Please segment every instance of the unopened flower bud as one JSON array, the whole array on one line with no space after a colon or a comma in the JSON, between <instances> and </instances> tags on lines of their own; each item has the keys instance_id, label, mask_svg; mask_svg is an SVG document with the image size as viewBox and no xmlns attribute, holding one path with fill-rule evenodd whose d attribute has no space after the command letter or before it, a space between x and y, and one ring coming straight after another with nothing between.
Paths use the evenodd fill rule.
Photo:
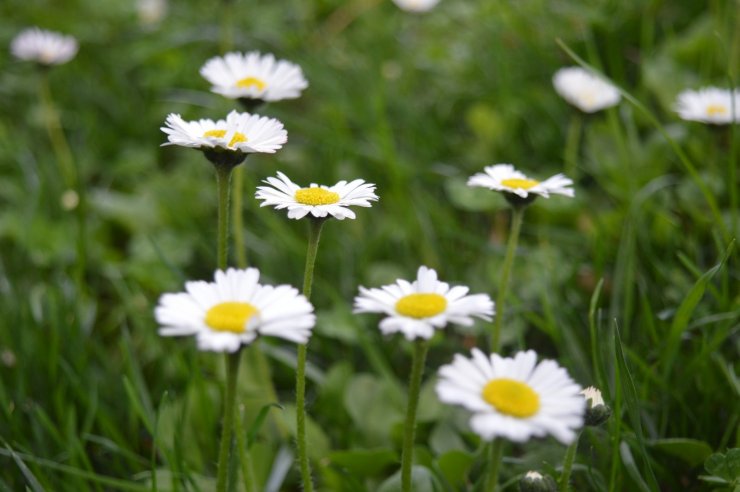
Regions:
<instances>
[{"instance_id":1,"label":"unopened flower bud","mask_svg":"<svg viewBox=\"0 0 740 492\"><path fill-rule=\"evenodd\" d=\"M519 487L521 492L557 492L557 485L555 481L551 476L542 474L536 471L529 471L519 480Z\"/></svg>"},{"instance_id":2,"label":"unopened flower bud","mask_svg":"<svg viewBox=\"0 0 740 492\"><path fill-rule=\"evenodd\" d=\"M585 426L599 426L608 420L612 413L610 408L605 404L600 391L594 387L588 387L581 392L587 402L587 406L585 416Z\"/></svg>"}]
</instances>

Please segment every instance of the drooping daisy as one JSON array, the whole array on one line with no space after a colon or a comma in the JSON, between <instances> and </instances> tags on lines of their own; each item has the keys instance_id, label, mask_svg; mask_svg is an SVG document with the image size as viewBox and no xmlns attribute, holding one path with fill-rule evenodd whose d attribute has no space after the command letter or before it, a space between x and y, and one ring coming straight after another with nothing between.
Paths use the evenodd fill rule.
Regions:
<instances>
[{"instance_id":1,"label":"drooping daisy","mask_svg":"<svg viewBox=\"0 0 740 492\"><path fill-rule=\"evenodd\" d=\"M574 197L574 190L570 187L574 182L562 174L555 175L543 181L538 181L528 177L510 164L497 164L483 168L485 173L477 173L469 178L467 185L473 187L483 187L491 190L503 192L507 198L512 194L524 199L530 198L530 195L538 195L548 199L551 193L570 197Z\"/></svg>"},{"instance_id":2,"label":"drooping daisy","mask_svg":"<svg viewBox=\"0 0 740 492\"><path fill-rule=\"evenodd\" d=\"M708 87L697 90L685 90L679 94L675 106L675 110L683 120L687 120L719 125L740 122L740 90L737 89L733 91L712 87Z\"/></svg>"},{"instance_id":3,"label":"drooping daisy","mask_svg":"<svg viewBox=\"0 0 740 492\"><path fill-rule=\"evenodd\" d=\"M568 102L584 112L592 113L618 104L621 97L619 92L615 86L591 72L579 67L569 67L558 70L553 77L553 84L556 92Z\"/></svg>"},{"instance_id":4,"label":"drooping daisy","mask_svg":"<svg viewBox=\"0 0 740 492\"><path fill-rule=\"evenodd\" d=\"M409 340L420 338L428 339L433 336L435 328L440 329L450 323L466 326L472 325L475 317L490 321L494 313L494 304L487 294L467 295L469 288L465 286L450 287L447 283L438 281L436 270L422 266L418 269L416 281L410 282L399 278L395 284L369 289L360 286L360 294L355 299L355 313L384 313L388 316L380 322L379 328L385 334L400 332Z\"/></svg>"},{"instance_id":5,"label":"drooping daisy","mask_svg":"<svg viewBox=\"0 0 740 492\"><path fill-rule=\"evenodd\" d=\"M11 52L16 58L29 61L33 61L43 65L57 65L65 63L72 59L76 54L78 50L78 43L74 37L51 31L43 30L37 27L22 30L11 42Z\"/></svg>"},{"instance_id":6,"label":"drooping daisy","mask_svg":"<svg viewBox=\"0 0 740 492\"><path fill-rule=\"evenodd\" d=\"M195 335L199 350L222 352L235 352L244 344L249 344L259 335L275 336L301 344L307 343L315 322L313 307L307 299L294 288L288 285L271 286L258 284L259 271L254 268L239 270L231 268L225 271L216 270L214 282L196 281L185 282L185 292L163 294L155 311L156 320L161 326L159 332L161 336L178 336Z\"/></svg>"},{"instance_id":7,"label":"drooping daisy","mask_svg":"<svg viewBox=\"0 0 740 492\"><path fill-rule=\"evenodd\" d=\"M503 358L496 354L488 356L478 349L473 349L471 359L457 354L453 362L440 368L436 390L439 400L445 403L460 405L473 412L470 422L472 430L486 440L502 437L515 442L524 442L533 437L544 437L548 433L564 444L570 444L576 437L576 430L582 427L586 402L580 393L581 387L571 379L566 370L551 360L543 360L538 365L535 351L518 352L513 358Z\"/></svg>"},{"instance_id":8,"label":"drooping daisy","mask_svg":"<svg viewBox=\"0 0 740 492\"><path fill-rule=\"evenodd\" d=\"M396 5L403 10L413 12L425 12L430 10L438 4L440 0L392 0Z\"/></svg>"},{"instance_id":9,"label":"drooping daisy","mask_svg":"<svg viewBox=\"0 0 740 492\"><path fill-rule=\"evenodd\" d=\"M208 60L200 70L200 74L212 84L211 90L228 98L235 99L241 98L268 101L297 98L308 85L300 66L284 60L276 60L272 54L262 55L256 51L245 53L232 52L220 57L215 57Z\"/></svg>"},{"instance_id":10,"label":"drooping daisy","mask_svg":"<svg viewBox=\"0 0 740 492\"><path fill-rule=\"evenodd\" d=\"M277 172L277 178L270 177L263 181L272 186L261 186L257 188L256 199L263 200L261 207L274 205L277 210L288 209L288 218L295 219L300 219L308 215L318 218L322 218L330 215L337 219L342 220L346 218L355 219L357 215L348 207L352 206L371 207L371 201L378 201L378 196L374 193L376 184L368 183L361 179L357 179L350 182L341 181L333 186L329 187L312 183L308 188L303 188L294 183L282 172Z\"/></svg>"}]
</instances>

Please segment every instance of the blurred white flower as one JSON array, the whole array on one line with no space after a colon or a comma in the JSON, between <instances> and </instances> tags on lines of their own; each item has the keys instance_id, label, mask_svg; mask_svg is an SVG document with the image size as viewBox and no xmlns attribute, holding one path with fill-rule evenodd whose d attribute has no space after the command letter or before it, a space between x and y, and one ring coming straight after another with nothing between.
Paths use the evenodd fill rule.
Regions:
<instances>
[{"instance_id":1,"label":"blurred white flower","mask_svg":"<svg viewBox=\"0 0 740 492\"><path fill-rule=\"evenodd\" d=\"M65 63L72 59L76 54L78 50L78 43L74 37L51 31L43 30L37 27L22 30L11 42L11 52L16 58L29 61L33 61L45 65L57 65Z\"/></svg>"},{"instance_id":2,"label":"blurred white flower","mask_svg":"<svg viewBox=\"0 0 740 492\"><path fill-rule=\"evenodd\" d=\"M139 20L142 25L151 26L158 24L165 16L167 12L168 6L167 0L137 0L136 4L136 8Z\"/></svg>"},{"instance_id":3,"label":"blurred white flower","mask_svg":"<svg viewBox=\"0 0 740 492\"><path fill-rule=\"evenodd\" d=\"M425 12L430 10L438 4L440 0L392 0L396 5L403 10L413 12Z\"/></svg>"},{"instance_id":4,"label":"blurred white flower","mask_svg":"<svg viewBox=\"0 0 740 492\"><path fill-rule=\"evenodd\" d=\"M270 177L263 181L271 186L261 186L257 188L256 198L263 201L262 206L273 206L277 209L288 209L288 218L295 219L300 219L308 215L319 218L330 215L337 219L342 220L346 218L355 219L356 215L348 206L371 207L371 201L377 201L379 197L374 193L376 184L368 183L361 179L356 179L351 182L341 181L330 187L313 184L306 188L302 188L294 183L282 172L277 172L277 178Z\"/></svg>"},{"instance_id":5,"label":"blurred white flower","mask_svg":"<svg viewBox=\"0 0 740 492\"><path fill-rule=\"evenodd\" d=\"M484 173L477 173L468 179L467 185L473 187L481 187L516 195L522 198L527 198L529 194L542 196L548 198L550 194L557 194L570 197L574 197L574 190L570 187L574 182L562 174L555 175L541 182L530 178L514 168L512 164L498 164L484 167Z\"/></svg>"},{"instance_id":6,"label":"blurred white flower","mask_svg":"<svg viewBox=\"0 0 740 492\"><path fill-rule=\"evenodd\" d=\"M740 122L740 90L736 89L732 91L713 87L708 87L697 90L685 90L679 94L675 106L675 110L683 120L687 120L719 125Z\"/></svg>"},{"instance_id":7,"label":"blurred white flower","mask_svg":"<svg viewBox=\"0 0 740 492\"><path fill-rule=\"evenodd\" d=\"M556 92L568 102L586 113L592 113L618 104L621 98L620 94L615 86L591 72L579 67L569 67L558 70L553 78L553 84Z\"/></svg>"}]
</instances>

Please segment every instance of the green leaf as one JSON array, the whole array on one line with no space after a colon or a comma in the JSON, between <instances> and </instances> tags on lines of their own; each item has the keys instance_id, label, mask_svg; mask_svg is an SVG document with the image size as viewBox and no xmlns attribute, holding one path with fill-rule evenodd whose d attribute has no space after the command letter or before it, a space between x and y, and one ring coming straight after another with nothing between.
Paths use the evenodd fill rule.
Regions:
<instances>
[{"instance_id":1,"label":"green leaf","mask_svg":"<svg viewBox=\"0 0 740 492\"><path fill-rule=\"evenodd\" d=\"M726 454L718 453L713 454L705 461L705 468L708 472L729 482L732 482L740 479L740 448L729 449Z\"/></svg>"},{"instance_id":2,"label":"green leaf","mask_svg":"<svg viewBox=\"0 0 740 492\"><path fill-rule=\"evenodd\" d=\"M623 441L619 447L621 460L629 475L638 487L641 492L650 492L658 489L651 489L643 479L632 455L629 445Z\"/></svg>"},{"instance_id":3,"label":"green leaf","mask_svg":"<svg viewBox=\"0 0 740 492\"><path fill-rule=\"evenodd\" d=\"M443 490L442 486L429 469L421 466L413 466L412 471L412 484L411 489L415 492L439 492ZM376 492L401 492L401 474L400 471L382 483Z\"/></svg>"},{"instance_id":4,"label":"green leaf","mask_svg":"<svg viewBox=\"0 0 740 492\"><path fill-rule=\"evenodd\" d=\"M346 451L338 451L330 453L329 458L332 463L345 468L354 475L373 476L380 474L387 466L399 463L399 456L395 451L385 448L380 448L376 449L358 449Z\"/></svg>"},{"instance_id":5,"label":"green leaf","mask_svg":"<svg viewBox=\"0 0 740 492\"><path fill-rule=\"evenodd\" d=\"M446 480L455 487L463 486L467 481L467 475L475 460L473 456L465 452L457 450L453 450L440 456L437 462L440 469Z\"/></svg>"},{"instance_id":6,"label":"green leaf","mask_svg":"<svg viewBox=\"0 0 740 492\"><path fill-rule=\"evenodd\" d=\"M653 448L677 457L681 459L691 466L695 466L704 462L711 453L712 449L706 442L698 440L685 438L667 438L652 441L650 444Z\"/></svg>"},{"instance_id":7,"label":"green leaf","mask_svg":"<svg viewBox=\"0 0 740 492\"><path fill-rule=\"evenodd\" d=\"M367 437L371 444L381 445L389 442L391 429L394 423L402 421L405 407L405 400L400 391L388 381L379 379L369 374L359 374L352 378L348 385L344 398L344 405L356 425Z\"/></svg>"},{"instance_id":8,"label":"green leaf","mask_svg":"<svg viewBox=\"0 0 740 492\"><path fill-rule=\"evenodd\" d=\"M251 448L252 444L256 439L256 436L260 429L271 408L275 408L283 410L283 406L277 403L269 403L261 408L257 416L248 431L247 442L247 448Z\"/></svg>"}]
</instances>

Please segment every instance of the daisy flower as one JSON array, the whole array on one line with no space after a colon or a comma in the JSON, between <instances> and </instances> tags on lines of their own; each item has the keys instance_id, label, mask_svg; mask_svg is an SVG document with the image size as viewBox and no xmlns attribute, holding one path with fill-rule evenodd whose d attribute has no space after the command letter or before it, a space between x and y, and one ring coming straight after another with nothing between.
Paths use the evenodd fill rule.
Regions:
<instances>
[{"instance_id":1,"label":"daisy flower","mask_svg":"<svg viewBox=\"0 0 740 492\"><path fill-rule=\"evenodd\" d=\"M553 84L556 92L568 102L584 112L591 113L619 104L621 96L616 87L607 81L591 72L579 67L569 67L558 70L553 77Z\"/></svg>"},{"instance_id":2,"label":"daisy flower","mask_svg":"<svg viewBox=\"0 0 740 492\"><path fill-rule=\"evenodd\" d=\"M78 50L78 43L74 37L51 31L43 30L37 27L25 29L21 32L12 40L10 49L12 54L19 59L36 62L46 66L63 64L71 60L76 54Z\"/></svg>"},{"instance_id":3,"label":"daisy flower","mask_svg":"<svg viewBox=\"0 0 740 492\"><path fill-rule=\"evenodd\" d=\"M392 0L396 5L403 10L411 12L425 12L430 10L436 6L439 2L439 0Z\"/></svg>"},{"instance_id":4,"label":"daisy flower","mask_svg":"<svg viewBox=\"0 0 740 492\"><path fill-rule=\"evenodd\" d=\"M200 70L200 74L212 84L211 90L228 98L235 99L243 98L270 101L296 98L309 86L299 65L283 60L276 60L272 54L261 55L257 50L243 54L235 52L228 53L222 57L215 57L208 60Z\"/></svg>"},{"instance_id":5,"label":"daisy flower","mask_svg":"<svg viewBox=\"0 0 740 492\"><path fill-rule=\"evenodd\" d=\"M239 270L231 268L225 271L216 270L214 282L196 281L185 282L185 292L163 294L155 311L155 318L160 325L159 334L163 336L178 336L195 335L199 350L222 352L235 352L244 344L249 344L259 335L276 336L302 345L307 342L315 322L314 308L309 301L294 288L288 285L271 286L258 284L260 272L254 268Z\"/></svg>"},{"instance_id":6,"label":"daisy flower","mask_svg":"<svg viewBox=\"0 0 740 492\"><path fill-rule=\"evenodd\" d=\"M282 172L277 172L277 178L270 177L263 181L271 186L261 186L257 188L256 198L263 201L261 207L274 205L277 210L288 209L288 218L295 219L300 219L310 214L317 218L323 218L330 215L337 219L342 220L346 218L355 219L357 215L347 207L352 206L371 207L371 201L377 201L379 197L374 193L376 184L368 183L361 179L357 179L350 182L341 181L333 186L329 187L312 183L308 188L302 188L294 183Z\"/></svg>"},{"instance_id":7,"label":"daisy flower","mask_svg":"<svg viewBox=\"0 0 740 492\"><path fill-rule=\"evenodd\" d=\"M679 94L675 106L675 110L683 120L687 120L719 125L740 122L740 90L737 89L733 91L712 87L708 87L697 90L685 90ZM734 111L733 108L733 98L734 100Z\"/></svg>"},{"instance_id":8,"label":"daisy flower","mask_svg":"<svg viewBox=\"0 0 740 492\"><path fill-rule=\"evenodd\" d=\"M473 412L470 422L472 430L484 439L490 441L499 436L517 442L524 442L533 437L541 437L550 434L563 444L570 444L576 437L576 430L583 425L586 402L580 393L581 387L572 380L565 369L552 360L543 360L538 365L535 351L518 352L513 358L503 358L496 354L488 356L478 349L473 349L471 359L457 354L453 363L440 368L436 392L441 402L459 405Z\"/></svg>"},{"instance_id":9,"label":"daisy flower","mask_svg":"<svg viewBox=\"0 0 740 492\"><path fill-rule=\"evenodd\" d=\"M570 197L574 197L574 190L570 187L574 182L562 174L555 175L543 181L539 181L529 178L510 164L497 164L483 168L485 173L477 173L469 178L467 185L473 187L483 187L491 190L503 192L508 199L512 195L525 199L530 198L530 195L538 195L547 198L553 193Z\"/></svg>"},{"instance_id":10,"label":"daisy flower","mask_svg":"<svg viewBox=\"0 0 740 492\"><path fill-rule=\"evenodd\" d=\"M416 281L410 282L399 278L395 284L369 289L360 286L360 295L355 298L355 313L383 313L387 315L380 323L379 328L385 334L400 332L409 340L420 338L428 339L433 336L435 328L440 329L449 323L467 326L472 325L475 317L490 321L494 313L494 304L487 294L467 295L469 288L465 286L450 287L447 283L438 281L436 270L422 266L418 269Z\"/></svg>"}]
</instances>

